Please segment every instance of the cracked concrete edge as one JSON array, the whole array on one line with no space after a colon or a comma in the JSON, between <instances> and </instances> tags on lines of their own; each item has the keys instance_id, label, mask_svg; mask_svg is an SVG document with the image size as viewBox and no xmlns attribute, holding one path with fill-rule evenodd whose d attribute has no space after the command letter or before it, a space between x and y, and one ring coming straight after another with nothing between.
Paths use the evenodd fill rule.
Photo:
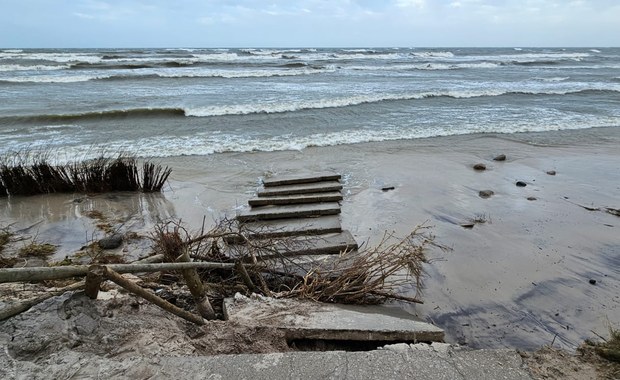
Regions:
<instances>
[{"instance_id":1,"label":"cracked concrete edge","mask_svg":"<svg viewBox=\"0 0 620 380\"><path fill-rule=\"evenodd\" d=\"M4 348L0 353L0 379L104 378L109 379L140 378L161 379L173 378L177 380L201 378L212 379L312 379L316 378L339 379L408 379L412 378L437 380L452 379L487 379L528 380L532 378L518 353L513 350L464 350L444 344L428 346L399 344L373 351L359 352L332 351L328 352L298 352L251 355L156 357L141 357L107 358L74 351L66 351L55 353L39 363L12 360Z\"/></svg>"}]
</instances>

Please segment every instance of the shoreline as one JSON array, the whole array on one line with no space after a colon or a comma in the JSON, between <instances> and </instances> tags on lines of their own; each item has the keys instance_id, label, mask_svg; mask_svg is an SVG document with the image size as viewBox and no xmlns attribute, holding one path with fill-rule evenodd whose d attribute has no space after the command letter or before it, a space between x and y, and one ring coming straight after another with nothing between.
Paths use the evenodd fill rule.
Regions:
<instances>
[{"instance_id":1,"label":"shoreline","mask_svg":"<svg viewBox=\"0 0 620 380\"><path fill-rule=\"evenodd\" d=\"M93 223L83 216L84 209L99 209L111 215L121 228L148 233L159 219L178 217L193 231L200 229L204 216L207 225L224 214L231 216L251 197L258 186L260 177L271 174L295 174L300 172L333 170L343 174L344 194L342 224L361 242L376 244L387 230L403 237L418 224L428 221L439 243L450 246L451 252L430 251L423 306L396 305L445 329L447 341L477 348L517 348L530 350L554 342L555 346L572 350L595 331L603 336L606 332L605 320L620 322L620 247L617 241L620 218L604 212L605 207L620 208L619 189L620 178L619 127L581 130L503 135L488 134L452 136L309 148L299 151L228 153L209 156L185 156L155 159L173 169L169 185L165 186L163 195L125 194L107 194L84 198L84 202L74 203L75 195L58 195L0 200L1 219L22 227L46 241L53 236L68 247L82 244L86 234L95 230ZM469 230L459 225L473 218L486 219ZM479 198L478 191L488 189L496 193L488 199ZM488 169L477 173L471 167L478 162L485 163ZM507 154L506 162L496 162L491 159L498 154ZM600 207L601 211L589 211L578 205ZM526 181L527 187L515 187L515 181ZM393 185L395 190L384 192L380 188ZM558 172L554 177L545 173L550 170Z\"/></svg>"}]
</instances>

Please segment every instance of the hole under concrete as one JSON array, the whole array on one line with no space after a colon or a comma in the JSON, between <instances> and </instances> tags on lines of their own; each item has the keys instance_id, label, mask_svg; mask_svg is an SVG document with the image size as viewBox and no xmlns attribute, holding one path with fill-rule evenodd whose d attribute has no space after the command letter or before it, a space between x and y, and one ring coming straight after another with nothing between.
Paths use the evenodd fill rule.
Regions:
<instances>
[{"instance_id":1,"label":"hole under concrete","mask_svg":"<svg viewBox=\"0 0 620 380\"><path fill-rule=\"evenodd\" d=\"M432 342L397 340L399 341L389 340L374 340L370 341L350 340L339 340L317 339L287 339L287 345L292 349L296 351L348 351L352 352L367 351L371 351L387 345L402 343L410 344L423 343L429 344Z\"/></svg>"}]
</instances>

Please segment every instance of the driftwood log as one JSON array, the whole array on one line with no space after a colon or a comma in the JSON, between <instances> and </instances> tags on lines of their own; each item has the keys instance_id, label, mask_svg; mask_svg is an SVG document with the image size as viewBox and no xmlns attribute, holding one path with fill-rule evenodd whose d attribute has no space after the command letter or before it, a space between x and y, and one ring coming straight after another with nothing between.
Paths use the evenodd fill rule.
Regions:
<instances>
[{"instance_id":1,"label":"driftwood log","mask_svg":"<svg viewBox=\"0 0 620 380\"><path fill-rule=\"evenodd\" d=\"M98 294L100 289L100 286L104 279L104 272L102 267L98 265L94 265L90 267L89 271L86 276L85 281L85 287L84 292L89 298L93 299L97 299Z\"/></svg>"},{"instance_id":2,"label":"driftwood log","mask_svg":"<svg viewBox=\"0 0 620 380\"><path fill-rule=\"evenodd\" d=\"M180 270L196 304L197 309L202 317L208 320L211 320L216 318L213 308L209 300L204 286L195 268L193 268ZM184 253L177 258L177 262L191 262L188 251L184 249Z\"/></svg>"},{"instance_id":3,"label":"driftwood log","mask_svg":"<svg viewBox=\"0 0 620 380\"><path fill-rule=\"evenodd\" d=\"M0 283L15 282L32 282L50 280L55 280L73 277L82 277L87 275L89 271L89 265L77 265L73 266L43 267L8 268L0 269ZM202 262L184 262L182 263L152 263L144 264L140 263L126 264L111 264L105 266L119 273L130 273L155 272L165 270L204 269L221 269L234 270L236 264L232 263Z\"/></svg>"},{"instance_id":4,"label":"driftwood log","mask_svg":"<svg viewBox=\"0 0 620 380\"><path fill-rule=\"evenodd\" d=\"M7 319L21 313L42 302L50 298L61 295L66 292L78 290L84 287L86 281L79 281L79 282L72 284L54 291L49 291L44 294L43 295L19 302L13 303L1 309L0 310L0 321Z\"/></svg>"},{"instance_id":5,"label":"driftwood log","mask_svg":"<svg viewBox=\"0 0 620 380\"><path fill-rule=\"evenodd\" d=\"M0 320L4 320L28 310L32 307L52 297L61 295L66 292L79 290L83 288L85 289L85 294L92 298L96 298L96 294L98 294L100 283L95 284L91 278L90 285L87 281L83 280L59 289L47 292L43 295L28 299L15 302L1 309L0 310ZM140 264L161 262L164 258L163 253L158 255L154 255L134 262L133 265ZM88 278L88 273L86 277Z\"/></svg>"}]
</instances>

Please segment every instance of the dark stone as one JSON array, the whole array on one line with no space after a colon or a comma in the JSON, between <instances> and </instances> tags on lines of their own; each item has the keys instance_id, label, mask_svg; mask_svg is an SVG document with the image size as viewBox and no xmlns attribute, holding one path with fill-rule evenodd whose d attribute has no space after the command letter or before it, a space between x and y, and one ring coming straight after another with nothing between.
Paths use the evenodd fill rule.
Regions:
<instances>
[{"instance_id":1,"label":"dark stone","mask_svg":"<svg viewBox=\"0 0 620 380\"><path fill-rule=\"evenodd\" d=\"M524 187L528 185L526 183L522 181L518 181L517 183L516 181L516 186L519 187Z\"/></svg>"},{"instance_id":2,"label":"dark stone","mask_svg":"<svg viewBox=\"0 0 620 380\"><path fill-rule=\"evenodd\" d=\"M554 170L549 170L551 171L548 171L545 173L552 176L556 175L556 171Z\"/></svg>"},{"instance_id":3,"label":"dark stone","mask_svg":"<svg viewBox=\"0 0 620 380\"><path fill-rule=\"evenodd\" d=\"M495 194L494 193L492 190L481 190L483 191L479 191L479 196L482 198L488 198Z\"/></svg>"},{"instance_id":4,"label":"dark stone","mask_svg":"<svg viewBox=\"0 0 620 380\"><path fill-rule=\"evenodd\" d=\"M504 161L506 160L506 156L505 154L501 154L492 159L495 161Z\"/></svg>"},{"instance_id":5,"label":"dark stone","mask_svg":"<svg viewBox=\"0 0 620 380\"><path fill-rule=\"evenodd\" d=\"M393 186L389 186L385 187L382 187L381 190L385 192L388 191L393 190L396 188Z\"/></svg>"},{"instance_id":6,"label":"dark stone","mask_svg":"<svg viewBox=\"0 0 620 380\"><path fill-rule=\"evenodd\" d=\"M589 282L591 285L595 285L597 281L593 279L590 279Z\"/></svg>"},{"instance_id":7,"label":"dark stone","mask_svg":"<svg viewBox=\"0 0 620 380\"><path fill-rule=\"evenodd\" d=\"M527 200L530 201L534 201L538 199L535 197L528 197Z\"/></svg>"},{"instance_id":8,"label":"dark stone","mask_svg":"<svg viewBox=\"0 0 620 380\"><path fill-rule=\"evenodd\" d=\"M487 170L486 169L486 165L485 165L481 163L478 163L473 166L474 170L481 171Z\"/></svg>"},{"instance_id":9,"label":"dark stone","mask_svg":"<svg viewBox=\"0 0 620 380\"><path fill-rule=\"evenodd\" d=\"M117 248L122 245L123 240L123 236L120 234L114 234L101 239L98 243L99 247L103 249L113 249Z\"/></svg>"}]
</instances>

